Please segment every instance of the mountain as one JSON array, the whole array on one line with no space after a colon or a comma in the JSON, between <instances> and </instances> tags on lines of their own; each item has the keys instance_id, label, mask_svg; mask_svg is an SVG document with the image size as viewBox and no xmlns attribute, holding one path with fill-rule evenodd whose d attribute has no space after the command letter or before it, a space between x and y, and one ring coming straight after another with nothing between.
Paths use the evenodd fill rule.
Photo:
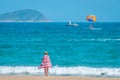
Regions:
<instances>
[{"instance_id":1,"label":"mountain","mask_svg":"<svg viewBox=\"0 0 120 80\"><path fill-rule=\"evenodd\" d=\"M35 10L29 9L25 9L23 10L19 10L11 12L5 13L0 15L0 22L43 22L50 21L40 12Z\"/></svg>"}]
</instances>

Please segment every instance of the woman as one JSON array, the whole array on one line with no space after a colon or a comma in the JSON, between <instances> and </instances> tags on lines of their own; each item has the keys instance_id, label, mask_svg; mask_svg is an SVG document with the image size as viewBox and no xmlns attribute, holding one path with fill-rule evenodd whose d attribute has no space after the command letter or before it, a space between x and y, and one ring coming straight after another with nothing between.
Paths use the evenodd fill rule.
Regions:
<instances>
[{"instance_id":1,"label":"woman","mask_svg":"<svg viewBox=\"0 0 120 80\"><path fill-rule=\"evenodd\" d=\"M48 76L48 69L52 67L50 59L48 55L48 52L46 50L44 53L44 57L42 58L42 62L40 66L39 65L38 69L44 68L44 72L45 76Z\"/></svg>"}]
</instances>

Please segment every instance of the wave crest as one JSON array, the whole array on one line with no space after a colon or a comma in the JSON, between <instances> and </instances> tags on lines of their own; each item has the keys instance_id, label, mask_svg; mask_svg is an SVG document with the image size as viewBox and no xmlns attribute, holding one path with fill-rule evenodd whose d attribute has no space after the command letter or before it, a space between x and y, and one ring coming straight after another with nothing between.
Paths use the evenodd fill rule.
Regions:
<instances>
[{"instance_id":1,"label":"wave crest","mask_svg":"<svg viewBox=\"0 0 120 80\"><path fill-rule=\"evenodd\" d=\"M52 75L61 75L76 76L88 76L103 77L101 76L110 77L120 77L120 68L100 68L84 67L79 66L77 67L61 67L55 66L49 70L49 74ZM6 66L1 66L0 69L0 74L3 75L44 75L43 69L38 70L38 69L37 67L27 66L29 67L23 66L18 66L14 67Z\"/></svg>"},{"instance_id":2,"label":"wave crest","mask_svg":"<svg viewBox=\"0 0 120 80\"><path fill-rule=\"evenodd\" d=\"M119 37L118 39L104 38L106 39L70 39L67 41L98 41L102 42L109 41L120 41Z\"/></svg>"}]
</instances>

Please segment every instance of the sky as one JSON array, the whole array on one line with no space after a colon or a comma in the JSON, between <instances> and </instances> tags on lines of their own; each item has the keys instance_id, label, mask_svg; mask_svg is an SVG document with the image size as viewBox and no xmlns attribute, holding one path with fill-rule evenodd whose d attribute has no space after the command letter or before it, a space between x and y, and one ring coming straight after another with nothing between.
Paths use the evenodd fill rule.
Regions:
<instances>
[{"instance_id":1,"label":"sky","mask_svg":"<svg viewBox=\"0 0 120 80\"><path fill-rule=\"evenodd\" d=\"M64 22L69 20L79 22L86 22L86 16L89 15L95 15L97 18L97 22L120 22L120 0L0 0L0 14L17 10L28 9L32 9L40 11L40 12L46 16L49 20L59 22Z\"/></svg>"}]
</instances>

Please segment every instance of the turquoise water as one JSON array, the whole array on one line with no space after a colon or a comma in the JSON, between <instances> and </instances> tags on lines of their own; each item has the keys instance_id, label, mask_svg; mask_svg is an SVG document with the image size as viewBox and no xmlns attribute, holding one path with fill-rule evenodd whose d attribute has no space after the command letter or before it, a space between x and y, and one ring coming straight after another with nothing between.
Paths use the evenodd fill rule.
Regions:
<instances>
[{"instance_id":1,"label":"turquoise water","mask_svg":"<svg viewBox=\"0 0 120 80\"><path fill-rule=\"evenodd\" d=\"M120 77L120 23L91 23L77 23L80 25L77 27L64 26L67 24L64 22L60 22L62 23L56 22L52 22L50 23L0 23L0 74L3 75L12 75L10 74L18 75L22 74L23 75L43 75L43 71L41 70L37 70L37 68L41 62L41 60L43 56L44 51L48 51L50 56L53 67L50 71L50 75L62 75L93 76L99 76L116 77ZM94 29L90 29L87 27L91 24L96 28Z\"/></svg>"}]
</instances>

